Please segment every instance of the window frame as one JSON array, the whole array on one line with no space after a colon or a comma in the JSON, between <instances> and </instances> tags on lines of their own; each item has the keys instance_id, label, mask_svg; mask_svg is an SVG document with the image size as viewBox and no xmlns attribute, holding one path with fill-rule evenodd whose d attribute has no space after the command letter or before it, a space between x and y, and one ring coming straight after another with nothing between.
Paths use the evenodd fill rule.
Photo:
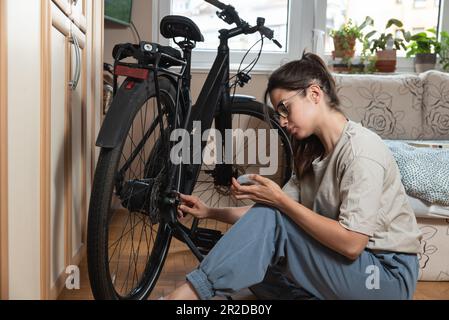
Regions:
<instances>
[{"instance_id":1,"label":"window frame","mask_svg":"<svg viewBox=\"0 0 449 320\"><path fill-rule=\"evenodd\" d=\"M307 39L302 36L300 41L297 41L297 35L305 34L304 30L308 29L302 19L292 19L292 12L302 12L308 9L307 0L288 0L288 14L287 39L288 43L286 52L263 52L258 63L254 69L255 72L265 73L276 69L284 63L298 58L303 49L306 45ZM158 21L158 23L153 25L152 35L153 41L165 45L169 45L169 40L160 35L159 28L159 24L162 18L170 13L171 0L153 0L153 21ZM217 53L215 50L210 50L194 49L192 56L192 71L209 71ZM244 51L231 50L231 71L237 70L245 53ZM258 50L258 46L256 46L245 60L244 67L257 56ZM248 21L253 26L257 21ZM222 0L225 4L227 0ZM219 36L217 28L217 38ZM317 0L320 1L327 1L325 0ZM265 41L271 41L266 39ZM242 14L244 20L245 18Z\"/></svg>"},{"instance_id":2,"label":"window frame","mask_svg":"<svg viewBox=\"0 0 449 320\"><path fill-rule=\"evenodd\" d=\"M289 0L288 17L288 45L286 53L275 53L267 52L263 53L258 63L252 72L255 74L264 74L269 73L276 69L281 65L289 61L300 58L303 50L312 50L315 46L313 33L315 29L326 31L327 0ZM170 0L153 0L152 7L153 17L153 21L158 21L158 23L153 23L152 37L152 41L160 43L164 45L169 45L169 40L162 37L159 32L159 21L165 16L169 14L171 2ZM192 56L192 72L209 72L216 55L216 51L207 51L199 49L195 49ZM444 30L449 31L449 0L441 0L439 22L440 30ZM398 57L397 72L414 72L414 67L413 58L402 57ZM245 52L231 50L231 71L236 71ZM291 19L292 13L301 11L302 15L301 19ZM256 47L255 52L249 55L245 61L248 63L254 58L257 53ZM327 61L333 60L330 54L323 53L323 58Z\"/></svg>"}]
</instances>

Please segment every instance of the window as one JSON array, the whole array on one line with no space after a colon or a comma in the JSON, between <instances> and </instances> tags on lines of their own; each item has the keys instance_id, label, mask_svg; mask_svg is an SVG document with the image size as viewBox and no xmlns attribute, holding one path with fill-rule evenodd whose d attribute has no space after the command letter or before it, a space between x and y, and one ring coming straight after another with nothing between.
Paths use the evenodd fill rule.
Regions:
<instances>
[{"instance_id":1,"label":"window","mask_svg":"<svg viewBox=\"0 0 449 320\"><path fill-rule=\"evenodd\" d=\"M426 0L414 0L414 8L425 8L427 6L426 2L428 1Z\"/></svg>"},{"instance_id":2,"label":"window","mask_svg":"<svg viewBox=\"0 0 449 320\"><path fill-rule=\"evenodd\" d=\"M265 40L263 53L255 70L274 70L284 62L298 57L304 41L298 36L303 27L300 19L293 19L292 12L301 12L304 0L264 0L254 1L222 0L222 2L234 6L238 12L240 17L251 25L255 25L258 17L264 17L266 26L274 30L276 39L282 44L283 48L279 48L269 40ZM192 56L194 69L209 69L213 62L219 42L219 29L230 29L236 26L226 24L216 16L217 8L202 0L154 0L153 5L153 12L158 12L158 22L164 16L170 14L186 16L193 20L199 27L206 41L202 43L197 43L197 47L194 51ZM234 38L229 41L231 52L231 68L236 69L247 50L260 39L259 33L252 35L244 35ZM177 46L170 41L159 36L158 30L154 30L153 37L157 42ZM256 45L250 55L246 58L245 63L249 63L257 54L260 47ZM154 3L157 3L156 9Z\"/></svg>"},{"instance_id":3,"label":"window","mask_svg":"<svg viewBox=\"0 0 449 320\"><path fill-rule=\"evenodd\" d=\"M240 17L252 25L256 25L257 17L265 17L267 21L265 25L275 31L275 38L284 45L282 49L278 48L273 42L267 41L264 47L266 52L286 52L287 44L288 4L288 0L261 0L257 1L225 0L224 2L235 7L239 13ZM196 44L198 49L209 50L216 50L219 44L218 34L218 30L231 28L230 26L216 16L217 8L202 0L172 0L172 14L186 16L192 19L199 27L205 38L205 42ZM246 50L261 38L259 34L244 35L231 39L229 43L230 49L235 51Z\"/></svg>"},{"instance_id":4,"label":"window","mask_svg":"<svg viewBox=\"0 0 449 320\"><path fill-rule=\"evenodd\" d=\"M401 0L403 1L391 0L363 1L357 0L328 0L327 8L326 43L326 53L331 54L333 47L333 40L329 35L329 31L340 27L346 20L351 19L358 24L362 23L366 16L372 17L375 22L374 29L382 33L389 18L394 18L398 19L404 23L404 29L413 33L431 28L438 28L440 1L416 0ZM406 56L405 52L402 50L398 52L398 56ZM360 44L356 49L360 53L361 46Z\"/></svg>"}]
</instances>

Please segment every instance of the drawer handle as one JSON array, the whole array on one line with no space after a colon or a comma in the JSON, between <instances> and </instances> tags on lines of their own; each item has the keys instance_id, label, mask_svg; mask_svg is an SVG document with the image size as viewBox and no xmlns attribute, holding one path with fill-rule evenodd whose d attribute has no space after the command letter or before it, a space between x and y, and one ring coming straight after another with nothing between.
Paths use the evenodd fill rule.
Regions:
<instances>
[{"instance_id":1,"label":"drawer handle","mask_svg":"<svg viewBox=\"0 0 449 320\"><path fill-rule=\"evenodd\" d=\"M70 38L70 42L75 46L75 57L76 61L75 72L73 79L69 82L69 86L72 91L75 91L78 85L81 74L81 55L80 50L81 52L80 46L78 40L76 36L72 35Z\"/></svg>"}]
</instances>

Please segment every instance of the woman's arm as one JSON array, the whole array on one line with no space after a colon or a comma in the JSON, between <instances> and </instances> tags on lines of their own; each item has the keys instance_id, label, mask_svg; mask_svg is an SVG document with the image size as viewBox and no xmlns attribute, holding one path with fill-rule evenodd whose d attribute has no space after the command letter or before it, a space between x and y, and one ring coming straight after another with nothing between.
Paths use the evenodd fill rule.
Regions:
<instances>
[{"instance_id":1,"label":"woman's arm","mask_svg":"<svg viewBox=\"0 0 449 320\"><path fill-rule=\"evenodd\" d=\"M233 178L233 185L231 189L236 199L240 200L249 199L258 203L262 203L277 208L285 214L289 216L294 222L315 239L324 245L354 261L365 248L370 238L366 235L345 229L339 222L316 213L294 200L284 193L280 187L274 182L258 175L253 175L252 179L257 181L260 185L250 186L240 186L237 181Z\"/></svg>"},{"instance_id":2,"label":"woman's arm","mask_svg":"<svg viewBox=\"0 0 449 320\"><path fill-rule=\"evenodd\" d=\"M182 202L178 208L178 214L180 219L185 214L189 214L199 219L214 219L225 223L234 224L253 206L240 207L220 208L211 208L204 204L199 197L181 194L180 195Z\"/></svg>"},{"instance_id":3,"label":"woman's arm","mask_svg":"<svg viewBox=\"0 0 449 320\"><path fill-rule=\"evenodd\" d=\"M252 206L246 206L244 207L240 207L218 208L210 208L209 211L209 215L208 213L209 218L214 219L218 221L230 224L235 224L243 215L247 213Z\"/></svg>"}]
</instances>

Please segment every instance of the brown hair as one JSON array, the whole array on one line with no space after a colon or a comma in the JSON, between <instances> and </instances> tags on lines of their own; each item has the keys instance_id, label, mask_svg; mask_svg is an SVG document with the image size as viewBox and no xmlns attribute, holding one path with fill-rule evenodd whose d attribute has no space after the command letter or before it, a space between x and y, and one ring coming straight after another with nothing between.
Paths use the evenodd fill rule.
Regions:
<instances>
[{"instance_id":1,"label":"brown hair","mask_svg":"<svg viewBox=\"0 0 449 320\"><path fill-rule=\"evenodd\" d=\"M269 119L267 102L269 94L276 89L281 89L295 91L308 88L310 85L315 84L319 85L325 94L327 101L327 105L332 109L344 114L340 108L340 101L337 94L335 81L322 59L318 55L304 52L301 60L292 61L284 65L278 69L270 76L265 96L265 112L267 119ZM292 144L295 169L298 180L312 170L312 163L315 159L324 155L325 149L322 143L315 134L305 139L299 140L292 137ZM306 96L306 89L301 95Z\"/></svg>"}]
</instances>

